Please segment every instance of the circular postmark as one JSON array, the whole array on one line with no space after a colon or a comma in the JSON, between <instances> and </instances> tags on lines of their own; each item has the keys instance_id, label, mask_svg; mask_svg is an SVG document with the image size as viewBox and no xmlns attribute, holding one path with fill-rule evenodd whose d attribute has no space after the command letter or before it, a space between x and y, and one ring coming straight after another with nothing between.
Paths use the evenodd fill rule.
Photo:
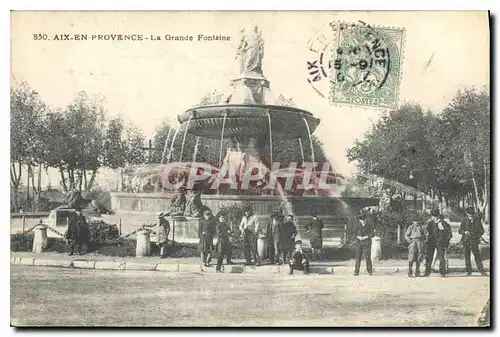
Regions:
<instances>
[{"instance_id":1,"label":"circular postmark","mask_svg":"<svg viewBox=\"0 0 500 337\"><path fill-rule=\"evenodd\" d=\"M315 56L308 63L309 76L308 81L317 93L323 97L326 89L331 103L345 103L349 105L362 105L390 109L397 108L402 57L401 53L404 36L404 29L373 27L361 21L355 24L334 22L330 23L331 31L330 35L316 33L309 41L309 47Z\"/></svg>"}]
</instances>

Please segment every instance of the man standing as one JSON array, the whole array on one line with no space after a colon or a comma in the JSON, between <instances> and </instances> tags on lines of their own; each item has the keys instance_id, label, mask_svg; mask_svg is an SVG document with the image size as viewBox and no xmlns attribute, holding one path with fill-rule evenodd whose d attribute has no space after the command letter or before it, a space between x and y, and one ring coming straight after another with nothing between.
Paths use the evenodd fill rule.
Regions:
<instances>
[{"instance_id":1,"label":"man standing","mask_svg":"<svg viewBox=\"0 0 500 337\"><path fill-rule=\"evenodd\" d=\"M77 248L79 255L82 255L82 246L87 242L88 238L88 225L86 221L85 216L81 213L81 209L78 203L75 207L75 212L70 214L68 221L68 227L65 236L66 241L70 246L71 250L69 254L70 256L74 255L75 248Z\"/></svg>"},{"instance_id":2,"label":"man standing","mask_svg":"<svg viewBox=\"0 0 500 337\"><path fill-rule=\"evenodd\" d=\"M244 215L240 223L240 227L241 235L243 239L243 248L246 261L247 265L252 264L252 259L255 261L256 265L260 265L261 261L257 249L257 237L256 235L259 231L259 222L257 216L255 215L250 207L245 209Z\"/></svg>"},{"instance_id":3,"label":"man standing","mask_svg":"<svg viewBox=\"0 0 500 337\"><path fill-rule=\"evenodd\" d=\"M465 262L467 274L468 276L472 275L471 256L471 251L474 256L475 262L479 272L484 276L487 276L482 263L479 248L480 239L484 233L484 229L479 217L475 216L474 210L471 206L466 209L466 218L462 222L458 231L458 233L462 235L461 241L464 248Z\"/></svg>"},{"instance_id":4,"label":"man standing","mask_svg":"<svg viewBox=\"0 0 500 337\"><path fill-rule=\"evenodd\" d=\"M226 218L227 218L225 213L219 213L217 216L218 220L216 224L216 229L217 241L215 250L218 255L217 260L216 272L222 272L222 265L224 257L229 261L229 255L231 252L231 245L230 238L231 230L230 226L227 222Z\"/></svg>"},{"instance_id":5,"label":"man standing","mask_svg":"<svg viewBox=\"0 0 500 337\"><path fill-rule=\"evenodd\" d=\"M413 277L412 271L413 263L416 262L416 268L415 277L420 277L420 263L422 262L424 254L423 249L425 240L427 235L423 226L421 219L414 219L411 224L407 229L405 235L405 240L409 243L408 250L409 268L408 277Z\"/></svg>"},{"instance_id":6,"label":"man standing","mask_svg":"<svg viewBox=\"0 0 500 337\"><path fill-rule=\"evenodd\" d=\"M170 231L170 225L167 219L165 219L165 213L162 212L158 214L157 234L156 232L156 234L158 239L157 244L160 248L160 255L161 259L166 258L167 246L168 238Z\"/></svg>"},{"instance_id":7,"label":"man standing","mask_svg":"<svg viewBox=\"0 0 500 337\"><path fill-rule=\"evenodd\" d=\"M312 221L306 226L306 230L309 234L310 242L312 250L312 257L314 261L319 252L319 257L322 262L323 260L322 243L322 231L324 227L323 221L318 218L316 213L311 213Z\"/></svg>"},{"instance_id":8,"label":"man standing","mask_svg":"<svg viewBox=\"0 0 500 337\"><path fill-rule=\"evenodd\" d=\"M281 235L281 247L283 254L283 263L287 263L290 261L292 253L294 249L295 238L297 234L297 229L293 221L293 215L289 214L286 222L282 224Z\"/></svg>"},{"instance_id":9,"label":"man standing","mask_svg":"<svg viewBox=\"0 0 500 337\"><path fill-rule=\"evenodd\" d=\"M366 216L363 212L358 217L358 222L355 227L354 231L355 239L355 247L356 251L355 256L355 268L354 275L357 276L359 275L360 266L363 255L365 256L367 270L369 275L372 275L373 271L372 269L371 252L372 237L374 237L374 230L372 225L366 221Z\"/></svg>"},{"instance_id":10,"label":"man standing","mask_svg":"<svg viewBox=\"0 0 500 337\"><path fill-rule=\"evenodd\" d=\"M452 236L451 227L445 220L440 217L439 210L433 209L431 212L431 219L427 223L426 227L427 235L426 261L425 266L425 272L424 276L429 276L431 273L431 268L434 251L437 250L437 254L440 261L439 268L441 276L446 276L446 270L445 251L449 244L449 242Z\"/></svg>"},{"instance_id":11,"label":"man standing","mask_svg":"<svg viewBox=\"0 0 500 337\"><path fill-rule=\"evenodd\" d=\"M199 248L201 255L201 259L204 266L209 266L211 259L211 255L213 251L213 240L216 230L216 220L213 216L211 210L206 210L202 213L204 218L200 221L198 234L200 239L199 244Z\"/></svg>"}]
</instances>

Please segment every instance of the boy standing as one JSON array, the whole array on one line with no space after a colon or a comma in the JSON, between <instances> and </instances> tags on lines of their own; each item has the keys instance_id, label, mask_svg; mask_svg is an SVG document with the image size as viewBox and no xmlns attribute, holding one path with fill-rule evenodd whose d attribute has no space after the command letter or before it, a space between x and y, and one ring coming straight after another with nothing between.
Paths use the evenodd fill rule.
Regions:
<instances>
[{"instance_id":1,"label":"boy standing","mask_svg":"<svg viewBox=\"0 0 500 337\"><path fill-rule=\"evenodd\" d=\"M162 212L158 214L158 222L156 230L156 234L158 239L157 244L160 248L160 258L166 258L167 244L169 234L170 230L170 225L167 219L165 219L165 213Z\"/></svg>"},{"instance_id":2,"label":"boy standing","mask_svg":"<svg viewBox=\"0 0 500 337\"><path fill-rule=\"evenodd\" d=\"M324 227L323 221L318 218L316 213L311 213L312 219L310 223L306 226L306 230L309 234L310 242L312 250L312 258L314 261L319 253L320 260L323 261L323 257L322 246L323 242L322 237L322 231Z\"/></svg>"},{"instance_id":3,"label":"boy standing","mask_svg":"<svg viewBox=\"0 0 500 337\"><path fill-rule=\"evenodd\" d=\"M414 262L416 263L416 268L415 277L420 277L420 263L422 262L424 254L424 243L427 235L422 223L419 219L414 219L406 231L405 236L406 241L409 243L408 250L409 268L408 277L413 277L412 267Z\"/></svg>"}]
</instances>

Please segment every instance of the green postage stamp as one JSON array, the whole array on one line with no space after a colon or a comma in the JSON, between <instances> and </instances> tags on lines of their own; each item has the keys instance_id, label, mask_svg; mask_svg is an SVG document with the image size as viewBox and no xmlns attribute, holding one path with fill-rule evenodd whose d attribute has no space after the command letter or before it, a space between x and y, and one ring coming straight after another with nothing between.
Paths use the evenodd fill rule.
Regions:
<instances>
[{"instance_id":1,"label":"green postage stamp","mask_svg":"<svg viewBox=\"0 0 500 337\"><path fill-rule=\"evenodd\" d=\"M334 34L334 40L331 63L330 99L331 103L346 103L352 105L357 105L393 109L397 109L402 66L404 37L405 31L400 28L389 28L375 27L361 23L352 24L332 22L331 26Z\"/></svg>"}]
</instances>

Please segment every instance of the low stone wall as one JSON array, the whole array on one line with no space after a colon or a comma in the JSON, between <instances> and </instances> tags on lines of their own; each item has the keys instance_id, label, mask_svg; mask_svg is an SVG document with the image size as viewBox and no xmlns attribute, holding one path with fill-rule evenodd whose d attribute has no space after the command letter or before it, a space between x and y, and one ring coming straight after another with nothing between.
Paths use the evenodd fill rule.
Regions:
<instances>
[{"instance_id":1,"label":"low stone wall","mask_svg":"<svg viewBox=\"0 0 500 337\"><path fill-rule=\"evenodd\" d=\"M294 214L300 216L308 216L312 211L325 215L340 217L353 217L358 214L361 208L365 207L378 205L378 199L370 198L336 198L321 196L311 196L305 197L287 196L287 197L263 195L262 196L236 195L203 195L202 200L204 204L215 212L223 205L242 204L250 204L257 214L269 215L274 211L285 201L291 205ZM155 213L168 210L170 206L172 195L161 193L130 193L116 192L111 194L111 206L113 210L118 211L134 212Z\"/></svg>"}]
</instances>

